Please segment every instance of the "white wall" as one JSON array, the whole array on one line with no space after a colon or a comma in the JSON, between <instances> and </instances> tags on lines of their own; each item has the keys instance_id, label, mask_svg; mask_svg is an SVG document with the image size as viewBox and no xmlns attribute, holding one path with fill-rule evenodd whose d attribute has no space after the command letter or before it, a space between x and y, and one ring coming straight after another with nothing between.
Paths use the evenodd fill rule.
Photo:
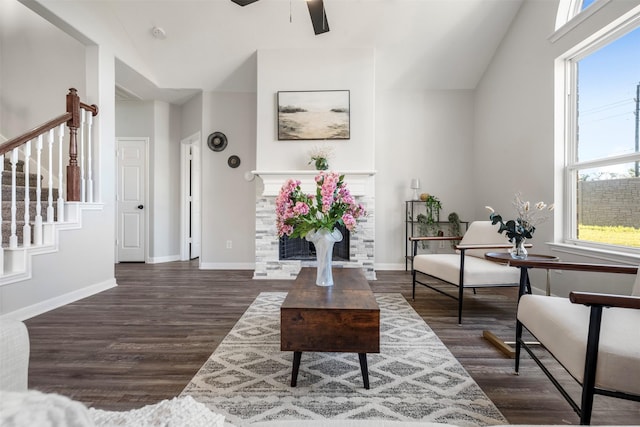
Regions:
<instances>
[{"instance_id":1,"label":"white wall","mask_svg":"<svg viewBox=\"0 0 640 427\"><path fill-rule=\"evenodd\" d=\"M441 219L445 221L450 212L457 212L462 221L470 221L474 212L473 199L474 184L471 173L472 158L473 91L465 90L437 91L416 89L412 91L390 91L377 94L376 131L376 168L378 172L376 183L376 264L379 269L405 269L405 201L411 199L410 182L412 178L419 178L421 185L419 193L429 193L439 198L442 204Z\"/></svg>"},{"instance_id":2,"label":"white wall","mask_svg":"<svg viewBox=\"0 0 640 427\"><path fill-rule=\"evenodd\" d=\"M562 144L557 151L554 138L554 59L616 17L621 15L640 3L636 0L611 2L564 37L553 43L547 37L553 33L558 1L526 1L476 90L474 141L474 174L475 216L486 217L487 213L482 207L488 204L506 216L513 212L512 202L515 191L522 191L526 200L553 202L557 204L556 216L562 213L562 197L554 199L554 188L561 187L554 177L558 176L553 164L562 164L563 158L554 158L554 152L563 153ZM571 289L595 289L608 292L630 292L632 277L603 276L564 272L560 274L555 272L551 274L552 292L566 296ZM550 221L539 226L532 241L535 253L551 253L550 248L544 243L554 240L554 222ZM564 253L553 253L566 261L598 262L598 259ZM533 270L534 287L544 288L546 278L543 271Z\"/></svg>"},{"instance_id":3,"label":"white wall","mask_svg":"<svg viewBox=\"0 0 640 427\"><path fill-rule=\"evenodd\" d=\"M247 181L244 177L245 173L254 170L256 166L256 95L252 93L214 93L208 92L203 94L202 139L202 233L201 268L233 268L252 269L255 258L255 191L256 181ZM228 144L226 150L215 152L207 148L206 141L208 135L218 130L227 136ZM227 163L230 155L237 155L242 160L238 168L230 168ZM227 248L227 241L231 241L231 248Z\"/></svg>"},{"instance_id":4,"label":"white wall","mask_svg":"<svg viewBox=\"0 0 640 427\"><path fill-rule=\"evenodd\" d=\"M83 45L44 20L16 1L1 1L0 6L0 47L2 54L0 62L0 133L9 139L20 135L26 131L66 112L66 102L65 97L71 87L77 88L82 101L86 103L85 76L85 49ZM37 108L32 107L36 99L38 104Z\"/></svg>"},{"instance_id":5,"label":"white wall","mask_svg":"<svg viewBox=\"0 0 640 427\"><path fill-rule=\"evenodd\" d=\"M326 141L320 143L332 146L334 155L330 161L330 168L337 171L346 170L370 170L374 168L375 150L375 58L373 49L276 49L258 51L257 105L256 166L257 170L312 170L313 166L307 165L310 159L308 152L312 147L320 145L319 141L277 141L277 91L334 90L350 90L350 112L351 134L350 140Z\"/></svg>"},{"instance_id":6,"label":"white wall","mask_svg":"<svg viewBox=\"0 0 640 427\"><path fill-rule=\"evenodd\" d=\"M162 262L179 260L180 256L179 243L180 217L179 211L180 203L180 142L179 109L165 102L155 101L154 106L154 128L151 184L150 188L153 220L150 232L153 239L150 244L149 258L151 262Z\"/></svg>"},{"instance_id":7,"label":"white wall","mask_svg":"<svg viewBox=\"0 0 640 427\"><path fill-rule=\"evenodd\" d=\"M165 262L179 259L179 247L180 159L180 109L165 102L153 101L119 101L116 110L116 137L150 137L149 149L148 182L148 194L149 246L147 250L147 262Z\"/></svg>"},{"instance_id":8,"label":"white wall","mask_svg":"<svg viewBox=\"0 0 640 427\"><path fill-rule=\"evenodd\" d=\"M609 2L594 18L553 44L546 37L553 32L557 1L526 0L476 90L444 90L421 86L419 80L388 81L376 60L376 53L372 48L260 50L253 60L257 71L257 93L207 92L179 108L180 124L176 124L171 108L159 107L153 117L168 117L170 126L159 131L170 141L158 157L158 170L166 166L169 178L178 183L177 167L167 161L176 131L183 138L201 130L202 137L203 207L202 264L204 268L250 268L253 261L254 202L261 183L244 181L244 172L254 169L308 169L308 149L317 144L312 141L276 141L275 97L278 90L350 89L351 93L351 140L326 142L337 147L331 166L336 169L376 169L376 261L379 268L404 268L404 201L410 196L409 181L415 177L422 181L421 191L436 195L443 203L442 217L455 210L463 220L487 219L486 204L508 212L514 191L521 190L528 199L552 201L554 195L553 86L553 60L605 21L638 4L638 0ZM152 81L153 74L119 34L112 34L82 18L83 11L58 1L48 6L75 23L77 28L100 45L99 103L101 110L100 127L115 126L106 91L113 91L112 63L114 54ZM25 84L21 73L8 68L7 43L2 43L2 126L12 120L6 113L22 115L21 105L4 104L7 85ZM216 129L227 134L230 144L224 152L214 153L206 148L206 137ZM538 230L535 238L536 250L545 251L541 243L551 239L554 231L551 222ZM174 252L172 236L163 244L154 244L163 257ZM236 170L225 164L230 154L240 155L243 164ZM411 71L412 63L395 62L395 69ZM105 148L101 165L114 166ZM108 144L109 129L101 129L104 143ZM174 199L154 200L161 208ZM161 223L170 225L173 213L168 213ZM569 274L563 274L552 281L561 283ZM232 240L232 249L226 249L226 240ZM8 34L3 21L3 41Z\"/></svg>"},{"instance_id":9,"label":"white wall","mask_svg":"<svg viewBox=\"0 0 640 427\"><path fill-rule=\"evenodd\" d=\"M86 47L33 13L17 2L4 0L0 4L0 41L2 52L0 105L1 113L0 133L8 137L16 136L39 124L63 114L66 109L65 97L70 87L76 87L83 103L100 105L100 113L95 122L96 145L100 149L95 153L95 172L100 175L95 193L100 204L82 214L83 229L61 231L57 253L38 255L32 259L34 267L33 276L29 279L0 287L0 315L18 311L25 315L33 315L115 285L113 266L114 258L113 236L114 212L114 141L113 58L105 49L98 51L92 46ZM110 91L104 92L105 81L110 82ZM92 250L87 250L87 242L91 242Z\"/></svg>"}]
</instances>

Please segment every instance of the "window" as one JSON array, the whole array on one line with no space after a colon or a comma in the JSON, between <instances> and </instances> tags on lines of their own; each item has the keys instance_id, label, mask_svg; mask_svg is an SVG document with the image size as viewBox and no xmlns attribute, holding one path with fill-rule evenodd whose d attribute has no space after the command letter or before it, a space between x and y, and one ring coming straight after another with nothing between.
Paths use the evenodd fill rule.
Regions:
<instances>
[{"instance_id":1,"label":"window","mask_svg":"<svg viewBox=\"0 0 640 427\"><path fill-rule=\"evenodd\" d=\"M582 49L580 53L566 60L569 79L568 108L569 115L566 122L570 124L567 134L565 178L566 202L565 241L580 245L640 254L640 150L639 146L640 50L640 29L636 19L635 28L620 29Z\"/></svg>"}]
</instances>

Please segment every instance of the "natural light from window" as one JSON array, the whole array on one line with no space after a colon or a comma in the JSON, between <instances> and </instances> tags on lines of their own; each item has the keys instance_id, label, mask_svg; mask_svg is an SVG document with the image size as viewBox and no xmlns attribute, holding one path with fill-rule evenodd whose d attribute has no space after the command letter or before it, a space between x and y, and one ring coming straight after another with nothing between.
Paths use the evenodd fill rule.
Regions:
<instances>
[{"instance_id":1,"label":"natural light from window","mask_svg":"<svg viewBox=\"0 0 640 427\"><path fill-rule=\"evenodd\" d=\"M640 249L640 154L638 133L640 85L640 27L632 31L595 51L575 61L576 88L574 102L576 127L573 131L571 154L568 163L567 178L571 184L573 210L569 238L581 242Z\"/></svg>"}]
</instances>

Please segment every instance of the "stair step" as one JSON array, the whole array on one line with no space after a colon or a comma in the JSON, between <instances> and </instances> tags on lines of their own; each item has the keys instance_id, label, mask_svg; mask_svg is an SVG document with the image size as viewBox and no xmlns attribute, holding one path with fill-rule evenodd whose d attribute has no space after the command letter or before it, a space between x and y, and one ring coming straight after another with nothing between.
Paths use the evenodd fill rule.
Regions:
<instances>
[{"instance_id":1,"label":"stair step","mask_svg":"<svg viewBox=\"0 0 640 427\"><path fill-rule=\"evenodd\" d=\"M3 204L10 201L12 196L12 189L11 185L2 185L2 200ZM25 188L23 187L16 186L16 198L18 201L22 200L23 202L25 195ZM40 199L44 201L48 200L49 190L48 188L42 188L41 191ZM30 186L29 191L29 197L31 201L36 200L36 188ZM54 201L58 198L58 189L54 188L52 192Z\"/></svg>"},{"instance_id":2,"label":"stair step","mask_svg":"<svg viewBox=\"0 0 640 427\"><path fill-rule=\"evenodd\" d=\"M10 221L11 215L11 204L7 202L3 202L1 207L2 217L3 222L6 221ZM16 208L16 218L22 220L24 217L25 207L23 201L17 203ZM36 213L37 201L30 201L30 219L34 220ZM43 221L46 220L46 214L48 206L48 203L44 202L41 202L41 216L43 217ZM57 219L57 204L55 199L53 204L54 210L54 220Z\"/></svg>"},{"instance_id":3,"label":"stair step","mask_svg":"<svg viewBox=\"0 0 640 427\"><path fill-rule=\"evenodd\" d=\"M11 233L11 223L3 221L1 226L2 234L2 248L9 248L9 241ZM19 246L23 246L23 233L24 221L16 221L16 234L18 241ZM31 222L32 227L31 230L31 243L34 243L33 237L34 233L33 228L33 222Z\"/></svg>"},{"instance_id":4,"label":"stair step","mask_svg":"<svg viewBox=\"0 0 640 427\"><path fill-rule=\"evenodd\" d=\"M5 155L4 162L4 171L11 171L10 153L6 153ZM16 170L19 172L24 172L24 161L22 160L18 160L16 164Z\"/></svg>"},{"instance_id":5,"label":"stair step","mask_svg":"<svg viewBox=\"0 0 640 427\"><path fill-rule=\"evenodd\" d=\"M5 171L7 170L1 172L2 179L1 180L2 185L12 185L12 175L11 171ZM16 172L16 186L24 186L26 179L26 174L23 172ZM37 182L37 179L43 180L43 177L33 173L29 173L29 182L30 186L35 186Z\"/></svg>"}]
</instances>

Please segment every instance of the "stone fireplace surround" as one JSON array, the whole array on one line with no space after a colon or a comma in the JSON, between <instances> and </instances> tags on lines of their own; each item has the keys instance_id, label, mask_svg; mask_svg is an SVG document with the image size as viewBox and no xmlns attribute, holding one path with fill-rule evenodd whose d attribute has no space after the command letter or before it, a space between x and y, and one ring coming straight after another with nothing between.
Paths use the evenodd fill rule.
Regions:
<instances>
[{"instance_id":1,"label":"stone fireplace surround","mask_svg":"<svg viewBox=\"0 0 640 427\"><path fill-rule=\"evenodd\" d=\"M283 184L289 179L297 179L301 181L301 189L308 193L315 193L316 184L314 179L318 172L313 170L302 171L251 171L261 179L263 184L262 194L256 198L256 257L254 279L295 279L302 267L316 267L315 261L287 260L279 260L279 240L276 229L275 200ZM367 211L367 216L359 220L356 230L350 234L350 261L333 261L333 268L362 268L368 280L376 280L374 265L375 243L375 186L374 179L375 171L340 171L345 177L345 181L351 193L358 203L362 203Z\"/></svg>"}]
</instances>

